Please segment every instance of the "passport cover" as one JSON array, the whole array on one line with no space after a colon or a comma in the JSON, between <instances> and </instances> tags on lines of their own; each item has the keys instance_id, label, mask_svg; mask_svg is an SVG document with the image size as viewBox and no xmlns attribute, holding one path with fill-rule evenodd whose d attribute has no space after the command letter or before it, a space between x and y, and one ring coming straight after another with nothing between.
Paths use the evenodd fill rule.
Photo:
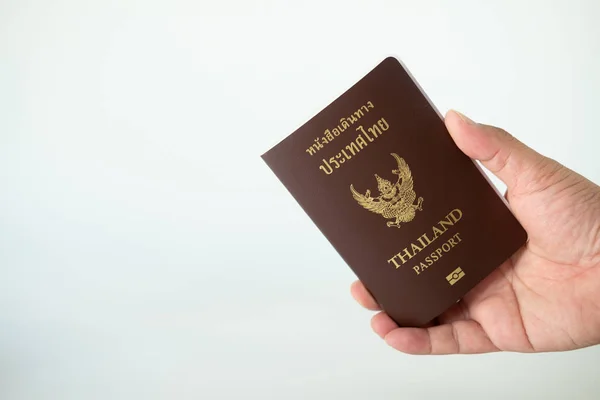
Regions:
<instances>
[{"instance_id":1,"label":"passport cover","mask_svg":"<svg viewBox=\"0 0 600 400\"><path fill-rule=\"evenodd\" d=\"M264 161L389 316L400 326L423 326L444 312L521 247L527 240L526 233L508 207L507 203L480 168L455 145L445 126L442 118L410 74L396 58L388 57L324 109L261 156Z\"/></svg>"}]
</instances>

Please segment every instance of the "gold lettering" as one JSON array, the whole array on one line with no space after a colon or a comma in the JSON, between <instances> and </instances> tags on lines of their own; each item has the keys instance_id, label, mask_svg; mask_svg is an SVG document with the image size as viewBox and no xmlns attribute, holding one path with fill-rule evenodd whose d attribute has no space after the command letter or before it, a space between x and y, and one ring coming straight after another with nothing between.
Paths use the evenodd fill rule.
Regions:
<instances>
[{"instance_id":1,"label":"gold lettering","mask_svg":"<svg viewBox=\"0 0 600 400\"><path fill-rule=\"evenodd\" d=\"M331 164L335 164L335 168L337 169L341 166L340 165L336 159L335 161L335 157L331 157L329 161Z\"/></svg>"},{"instance_id":2,"label":"gold lettering","mask_svg":"<svg viewBox=\"0 0 600 400\"><path fill-rule=\"evenodd\" d=\"M386 262L390 263L390 260L395 265L396 269L400 267L400 263L399 265L398 262L394 259L396 259L397 255L394 256Z\"/></svg>"},{"instance_id":3,"label":"gold lettering","mask_svg":"<svg viewBox=\"0 0 600 400\"><path fill-rule=\"evenodd\" d=\"M445 228L445 230L447 230L446 226L453 226L454 224L453 218L452 220L449 213L446 219L447 220L441 220L439 223L441 227Z\"/></svg>"},{"instance_id":4,"label":"gold lettering","mask_svg":"<svg viewBox=\"0 0 600 400\"><path fill-rule=\"evenodd\" d=\"M323 170L327 175L331 174L333 171L333 170L329 164L327 160L323 159L323 162L326 167L325 168L322 164L319 168Z\"/></svg>"},{"instance_id":5,"label":"gold lettering","mask_svg":"<svg viewBox=\"0 0 600 400\"><path fill-rule=\"evenodd\" d=\"M455 209L452 211L447 215L453 219L454 223L458 222L462 217L463 214L461 210L459 209Z\"/></svg>"},{"instance_id":6,"label":"gold lettering","mask_svg":"<svg viewBox=\"0 0 600 400\"><path fill-rule=\"evenodd\" d=\"M408 248L404 248L406 249L402 250L406 256L407 256L409 260L412 258L413 258L414 254L410 254L408 250ZM402 265L403 264L407 261L402 257L401 253L398 253L398 258L399 256L402 261Z\"/></svg>"},{"instance_id":7,"label":"gold lettering","mask_svg":"<svg viewBox=\"0 0 600 400\"><path fill-rule=\"evenodd\" d=\"M398 257L402 260L402 264L406 263L407 260L402 256L402 252L408 259L411 259L414 255L409 252L408 248L406 248L401 252L396 255Z\"/></svg>"},{"instance_id":8,"label":"gold lettering","mask_svg":"<svg viewBox=\"0 0 600 400\"><path fill-rule=\"evenodd\" d=\"M437 261L441 259L444 253L448 253L452 248L460 243L460 239L458 243L456 238L460 235L457 233L452 237L450 238L438 248L435 250L422 261L417 265L412 267L416 274L418 275L423 272Z\"/></svg>"},{"instance_id":9,"label":"gold lettering","mask_svg":"<svg viewBox=\"0 0 600 400\"><path fill-rule=\"evenodd\" d=\"M421 237L425 238L426 242L427 240L427 245L431 244L432 242L433 241L429 239L427 235L427 233L424 233Z\"/></svg>"},{"instance_id":10,"label":"gold lettering","mask_svg":"<svg viewBox=\"0 0 600 400\"><path fill-rule=\"evenodd\" d=\"M329 129L327 129L326 131L325 129L325 133L326 143L327 143L331 142L334 138L334 137Z\"/></svg>"},{"instance_id":11,"label":"gold lettering","mask_svg":"<svg viewBox=\"0 0 600 400\"><path fill-rule=\"evenodd\" d=\"M413 243L411 243L411 246L413 251L413 255L421 251L423 249L421 248L415 244Z\"/></svg>"},{"instance_id":12,"label":"gold lettering","mask_svg":"<svg viewBox=\"0 0 600 400\"><path fill-rule=\"evenodd\" d=\"M359 149L361 149L367 146L367 143L361 135L357 135L359 136L356 139L356 143L359 147Z\"/></svg>"},{"instance_id":13,"label":"gold lettering","mask_svg":"<svg viewBox=\"0 0 600 400\"><path fill-rule=\"evenodd\" d=\"M448 231L449 227L453 226L462 218L463 214L460 209L455 209L446 215L444 219L438 222L436 226L432 226L433 238L431 238L425 232L401 251L388 260L388 264L392 264L398 269L421 252L443 234ZM418 275L419 274L442 258L443 254L449 252L462 241L459 232L456 232L435 250L422 259L419 265L412 267Z\"/></svg>"},{"instance_id":14,"label":"gold lettering","mask_svg":"<svg viewBox=\"0 0 600 400\"><path fill-rule=\"evenodd\" d=\"M369 111L369 107L374 109L373 102L369 101L364 105L360 106L358 110L346 118L340 118L340 123L335 128L329 129L325 129L323 136L314 139L314 143L305 150L311 156L331 142L349 127L348 120L351 123L355 123L360 118L364 116L363 108L367 112ZM367 139L371 140L367 135ZM361 146L358 142L357 145ZM384 119L382 118L380 122Z\"/></svg>"},{"instance_id":15,"label":"gold lettering","mask_svg":"<svg viewBox=\"0 0 600 400\"><path fill-rule=\"evenodd\" d=\"M433 227L434 238L433 240L437 239L440 236L446 231L444 229L443 231L436 227Z\"/></svg>"},{"instance_id":16,"label":"gold lettering","mask_svg":"<svg viewBox=\"0 0 600 400\"><path fill-rule=\"evenodd\" d=\"M345 161L349 160L376 139L381 136L383 132L389 130L389 125L384 118L380 118L377 123L366 129L362 125L358 125L355 130L359 133L347 144L343 145L339 153L335 156L339 161L338 167L328 172L329 166L321 168L328 175L341 166ZM368 106L361 106L358 111L345 118L340 118L340 123L334 128L324 130L324 135L314 139L314 143L305 150L309 155L313 155L325 146L333 141L360 118L365 115L361 109L368 110ZM366 103L373 109L372 101Z\"/></svg>"},{"instance_id":17,"label":"gold lettering","mask_svg":"<svg viewBox=\"0 0 600 400\"><path fill-rule=\"evenodd\" d=\"M357 144L353 142L350 143L350 144L346 146L346 150L347 149L354 155L360 151L358 148Z\"/></svg>"},{"instance_id":18,"label":"gold lettering","mask_svg":"<svg viewBox=\"0 0 600 400\"><path fill-rule=\"evenodd\" d=\"M385 119L383 118L381 118L378 122L378 124L381 128L383 131L387 131L389 129L389 125Z\"/></svg>"},{"instance_id":19,"label":"gold lettering","mask_svg":"<svg viewBox=\"0 0 600 400\"><path fill-rule=\"evenodd\" d=\"M368 130L376 139L382 133L378 125L376 124L374 124L372 128L368 128Z\"/></svg>"}]
</instances>

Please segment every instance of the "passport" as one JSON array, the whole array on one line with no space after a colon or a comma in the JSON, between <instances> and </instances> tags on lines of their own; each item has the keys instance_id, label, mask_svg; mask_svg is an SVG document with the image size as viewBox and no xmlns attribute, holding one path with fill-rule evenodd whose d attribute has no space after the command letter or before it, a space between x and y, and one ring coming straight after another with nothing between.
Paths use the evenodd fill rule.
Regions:
<instances>
[{"instance_id":1,"label":"passport","mask_svg":"<svg viewBox=\"0 0 600 400\"><path fill-rule=\"evenodd\" d=\"M387 57L322 110L260 156L280 182L388 315L401 327L417 327L426 325L449 308L526 243L527 234L511 211L508 204L476 162L460 151L451 138L441 115L402 63L394 57Z\"/></svg>"}]
</instances>

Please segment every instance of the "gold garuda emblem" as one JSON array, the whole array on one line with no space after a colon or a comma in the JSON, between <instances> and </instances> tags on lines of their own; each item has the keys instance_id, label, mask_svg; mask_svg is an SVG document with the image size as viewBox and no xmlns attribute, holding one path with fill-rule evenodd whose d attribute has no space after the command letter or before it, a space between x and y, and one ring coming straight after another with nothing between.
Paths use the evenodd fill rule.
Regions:
<instances>
[{"instance_id":1,"label":"gold garuda emblem","mask_svg":"<svg viewBox=\"0 0 600 400\"><path fill-rule=\"evenodd\" d=\"M378 197L372 197L368 189L364 195L356 191L351 183L350 187L353 198L365 209L380 215L387 219L392 219L395 221L388 221L386 226L400 228L400 223L404 223L412 221L416 214L416 210L422 210L423 197L419 197L415 205L416 194L413 188L413 178L409 167L405 160L394 153L390 153L396 160L398 165L397 169L392 170L393 174L398 175L397 182L393 184L389 181L375 174L380 194Z\"/></svg>"}]
</instances>

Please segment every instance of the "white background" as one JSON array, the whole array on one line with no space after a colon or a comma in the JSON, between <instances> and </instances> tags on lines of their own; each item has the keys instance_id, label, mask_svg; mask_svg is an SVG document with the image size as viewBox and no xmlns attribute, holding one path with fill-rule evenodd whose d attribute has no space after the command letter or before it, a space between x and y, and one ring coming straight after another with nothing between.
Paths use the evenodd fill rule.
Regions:
<instances>
[{"instance_id":1,"label":"white background","mask_svg":"<svg viewBox=\"0 0 600 400\"><path fill-rule=\"evenodd\" d=\"M541 152L600 183L598 154L600 125L600 4L596 1L342 1L338 2L212 1L5 1L0 2L0 399L507 399L596 399L600 396L599 347L569 353L423 357L404 355L390 348L369 329L371 313L358 307L348 292L354 276L261 160L260 155L316 113L388 55L401 58L442 113L453 107L479 121L499 125Z\"/></svg>"}]
</instances>

